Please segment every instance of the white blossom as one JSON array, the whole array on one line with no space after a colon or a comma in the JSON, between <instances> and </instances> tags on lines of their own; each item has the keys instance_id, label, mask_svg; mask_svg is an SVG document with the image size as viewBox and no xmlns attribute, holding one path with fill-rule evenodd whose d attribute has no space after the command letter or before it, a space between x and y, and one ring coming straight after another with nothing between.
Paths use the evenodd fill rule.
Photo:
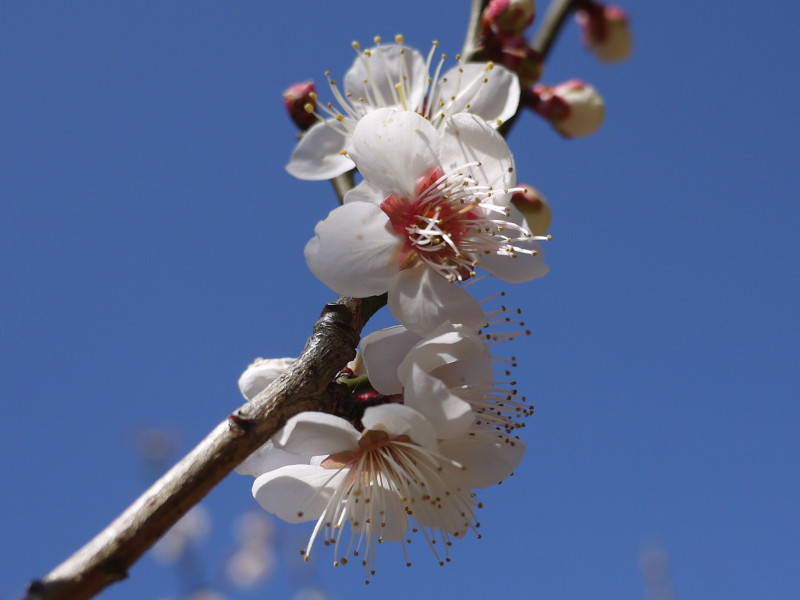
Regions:
<instances>
[{"instance_id":1,"label":"white blossom","mask_svg":"<svg viewBox=\"0 0 800 600\"><path fill-rule=\"evenodd\" d=\"M375 38L376 46L362 51L358 43L353 43L358 55L344 77L344 90L340 91L336 82L326 73L335 103L316 104L320 122L310 128L299 141L286 168L288 172L299 179L312 180L330 179L353 168L354 164L349 155L352 134L359 120L374 110L388 107L415 112L425 117L436 129L443 129L448 118L455 114L469 112L495 127L516 113L520 92L518 79L510 70L492 63L463 62L457 55L457 65L442 73L446 54L434 66L434 54L439 44L435 42L427 58L414 49L404 46L402 36L396 36L396 44L380 45L380 38ZM308 109L314 110L313 105L308 103Z\"/></svg>"}]
</instances>

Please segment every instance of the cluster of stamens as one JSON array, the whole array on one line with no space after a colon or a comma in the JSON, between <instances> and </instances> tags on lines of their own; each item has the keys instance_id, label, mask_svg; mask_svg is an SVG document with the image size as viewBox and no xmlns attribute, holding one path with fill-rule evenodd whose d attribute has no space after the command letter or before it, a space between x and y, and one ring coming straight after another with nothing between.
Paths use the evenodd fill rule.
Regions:
<instances>
[{"instance_id":1,"label":"cluster of stamens","mask_svg":"<svg viewBox=\"0 0 800 600\"><path fill-rule=\"evenodd\" d=\"M344 482L337 483L312 533L308 545L301 553L307 561L314 541L324 530L325 544L334 546L335 566L347 564L349 554L360 558L368 573L366 584L375 572L376 546L384 541L386 527L402 527L403 535L401 539L406 565L411 566L405 545L412 542L409 534L421 532L440 564L450 561L448 548L452 545L450 537L459 537L469 529L475 530L480 524L474 523L474 494L459 485L458 472L466 468L459 463L414 443L406 436L390 436L383 431L371 430L363 433L358 450L342 452L328 457L321 466L332 470L330 481L344 474ZM343 545L343 531L348 523L350 527L349 541ZM401 519L400 523L387 524L387 519ZM438 550L436 546L443 546L443 554Z\"/></svg>"},{"instance_id":2,"label":"cluster of stamens","mask_svg":"<svg viewBox=\"0 0 800 600\"><path fill-rule=\"evenodd\" d=\"M498 192L491 187L479 184L466 173L470 167L479 167L481 163L469 163L446 174L439 168L432 169L416 185L416 198L410 201L393 194L386 198L380 206L388 216L394 231L404 237L404 245L400 255L400 269L411 268L423 263L451 281L463 281L475 276L480 254L496 254L513 258L520 254L535 255L537 251L519 246L518 242L534 239L543 240L548 238L534 236L527 229L508 220L510 211L507 205L492 203L492 197ZM522 188L502 189L503 194L514 193Z\"/></svg>"},{"instance_id":3,"label":"cluster of stamens","mask_svg":"<svg viewBox=\"0 0 800 600\"><path fill-rule=\"evenodd\" d=\"M461 55L456 55L458 78L454 85L455 92L447 96L440 85L448 81L440 77L448 55L442 54L432 77L430 71L439 42L434 41L425 61L424 93L412 104L409 85L412 75L407 56L403 36L398 34L394 39L399 48L399 69L390 69L390 61L378 35L374 39L376 50L362 50L358 41L352 43L365 70L364 95L356 97L349 91L342 92L328 70L325 74L335 103L319 104L317 94L313 92L309 95L313 102L305 105L305 110L343 135L351 135L357 121L371 109L393 106L418 113L430 121L437 128L457 110L469 110L483 92L489 80L488 74L495 67L491 61L486 63L481 75L468 80L462 79L463 71ZM379 60L384 74L397 73L392 81L379 82L372 69L371 60Z\"/></svg>"}]
</instances>

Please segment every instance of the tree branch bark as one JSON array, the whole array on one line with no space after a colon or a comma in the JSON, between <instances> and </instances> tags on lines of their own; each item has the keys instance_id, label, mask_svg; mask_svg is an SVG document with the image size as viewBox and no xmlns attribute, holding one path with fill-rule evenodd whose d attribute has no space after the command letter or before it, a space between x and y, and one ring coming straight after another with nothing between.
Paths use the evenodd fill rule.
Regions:
<instances>
[{"instance_id":1,"label":"tree branch bark","mask_svg":"<svg viewBox=\"0 0 800 600\"><path fill-rule=\"evenodd\" d=\"M334 303L326 305L302 353L289 369L255 398L238 409L222 422L197 446L154 484L98 535L45 577L29 584L26 600L80 600L90 598L109 585L125 578L128 570L168 529L248 456L263 444L293 416L304 411L320 411L348 416L352 411L350 395L346 388L333 382L335 375L355 356L361 330L370 317L386 302L385 295L363 299L341 297Z\"/></svg>"}]
</instances>

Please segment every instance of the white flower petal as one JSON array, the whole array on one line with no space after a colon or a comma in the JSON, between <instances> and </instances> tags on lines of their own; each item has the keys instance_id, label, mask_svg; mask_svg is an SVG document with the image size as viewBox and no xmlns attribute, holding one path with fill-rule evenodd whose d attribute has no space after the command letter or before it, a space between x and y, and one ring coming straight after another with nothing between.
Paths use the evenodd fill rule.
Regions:
<instances>
[{"instance_id":1,"label":"white flower petal","mask_svg":"<svg viewBox=\"0 0 800 600\"><path fill-rule=\"evenodd\" d=\"M431 425L421 413L408 406L399 404L385 404L367 408L362 417L362 423L366 430L379 430L395 436L408 435L414 443L425 448L436 451L438 447L436 433Z\"/></svg>"},{"instance_id":2,"label":"white flower petal","mask_svg":"<svg viewBox=\"0 0 800 600\"><path fill-rule=\"evenodd\" d=\"M430 268L418 267L401 271L389 291L388 306L395 318L413 332L425 337L446 321L476 329L485 325L486 317L479 303L464 289L448 281Z\"/></svg>"},{"instance_id":3,"label":"white flower petal","mask_svg":"<svg viewBox=\"0 0 800 600\"><path fill-rule=\"evenodd\" d=\"M414 185L430 168L439 166L440 139L434 127L426 120L414 112L389 109L380 109L369 113L359 121L353 134L351 157L365 179L387 192L396 194L406 199L414 198Z\"/></svg>"},{"instance_id":4,"label":"white flower petal","mask_svg":"<svg viewBox=\"0 0 800 600\"><path fill-rule=\"evenodd\" d=\"M273 442L269 440L242 462L235 470L238 474L249 475L256 477L268 472L288 465L303 464L309 464L311 456L303 456L290 453L275 447Z\"/></svg>"},{"instance_id":5,"label":"white flower petal","mask_svg":"<svg viewBox=\"0 0 800 600\"><path fill-rule=\"evenodd\" d=\"M402 102L394 85L401 82L404 84L405 101L412 110L421 105L426 88L427 72L424 59L418 50L391 44L374 48L359 54L346 74L344 86L345 92L353 99L364 98L364 105L374 108L392 106L402 107Z\"/></svg>"},{"instance_id":6,"label":"white flower petal","mask_svg":"<svg viewBox=\"0 0 800 600\"><path fill-rule=\"evenodd\" d=\"M457 438L464 435L474 422L475 418L471 405L463 399L452 393L442 381L428 374L418 365L412 363L408 378L404 379L405 386L404 399L406 405L422 413L433 427L439 439Z\"/></svg>"},{"instance_id":7,"label":"white flower petal","mask_svg":"<svg viewBox=\"0 0 800 600\"><path fill-rule=\"evenodd\" d=\"M454 67L446 72L439 86L439 98L457 97L452 106L448 107L449 113L469 112L488 122L490 126L497 127L499 122L507 120L516 113L519 104L520 92L519 80L515 73L500 65L496 65L487 71L484 63L465 63L460 67L463 71L459 74L459 67ZM489 80L483 84L484 78Z\"/></svg>"},{"instance_id":8,"label":"white flower petal","mask_svg":"<svg viewBox=\"0 0 800 600\"><path fill-rule=\"evenodd\" d=\"M400 240L389 228L389 219L379 207L365 202L352 202L334 209L324 221L319 222L315 228L315 235L305 247L305 256L310 270L324 283L339 294L356 297L367 297L385 292L397 275Z\"/></svg>"},{"instance_id":9,"label":"white flower petal","mask_svg":"<svg viewBox=\"0 0 800 600\"><path fill-rule=\"evenodd\" d=\"M479 359L486 357L486 350L485 345L481 338L469 328L449 325L436 330L430 338L419 341L409 352L397 369L400 380L405 384L410 375L412 366L416 365L429 373L442 366L459 361Z\"/></svg>"},{"instance_id":10,"label":"white flower petal","mask_svg":"<svg viewBox=\"0 0 800 600\"><path fill-rule=\"evenodd\" d=\"M457 461L466 466L462 476L465 485L471 488L485 488L497 483L508 477L519 464L525 451L525 444L518 439L501 436L489 431L475 430L473 436L468 436L456 439L444 440L440 443L440 449L442 454Z\"/></svg>"},{"instance_id":11,"label":"white flower petal","mask_svg":"<svg viewBox=\"0 0 800 600\"><path fill-rule=\"evenodd\" d=\"M443 131L441 155L443 168L448 171L470 162L479 162L479 166L472 167L469 171L474 179L483 185L489 185L496 189L498 198L494 200L495 204L508 204L510 196L502 193L503 190L514 186L516 179L513 155L503 137L478 116L466 113L459 113L446 120Z\"/></svg>"},{"instance_id":12,"label":"white flower petal","mask_svg":"<svg viewBox=\"0 0 800 600\"><path fill-rule=\"evenodd\" d=\"M276 447L294 454L311 456L331 454L356 448L360 436L357 430L346 420L326 413L318 412L304 412L291 418L282 429L277 432L271 439Z\"/></svg>"},{"instance_id":13,"label":"white flower petal","mask_svg":"<svg viewBox=\"0 0 800 600\"><path fill-rule=\"evenodd\" d=\"M545 263L544 252L539 242L534 240L527 240L520 242L514 242L515 246L535 251L535 255L520 253L513 257L495 254L481 255L478 261L478 266L501 280L511 283L523 283L544 276L549 272L549 268Z\"/></svg>"},{"instance_id":14,"label":"white flower petal","mask_svg":"<svg viewBox=\"0 0 800 600\"><path fill-rule=\"evenodd\" d=\"M373 185L367 181L363 181L358 185L346 193L343 199L344 204L355 202L366 202L380 206L386 196L378 187Z\"/></svg>"},{"instance_id":15,"label":"white flower petal","mask_svg":"<svg viewBox=\"0 0 800 600\"><path fill-rule=\"evenodd\" d=\"M402 384L397 374L397 368L406 356L411 348L420 340L419 336L409 331L405 327L397 326L374 332L366 336L361 342L362 354L370 382L374 389L380 393L386 395L398 394L402 392Z\"/></svg>"},{"instance_id":16,"label":"white flower petal","mask_svg":"<svg viewBox=\"0 0 800 600\"><path fill-rule=\"evenodd\" d=\"M335 489L345 477L346 472L305 465L296 465L285 467L262 475L254 481L252 489L253 496L263 508L290 523L299 523L318 519L322 513Z\"/></svg>"},{"instance_id":17,"label":"white flower petal","mask_svg":"<svg viewBox=\"0 0 800 600\"><path fill-rule=\"evenodd\" d=\"M348 149L349 140L341 131L342 125L330 119L328 123L317 123L305 132L293 151L289 162L286 167L288 173L302 180L321 180L330 179L346 172L354 167L353 161L340 151Z\"/></svg>"},{"instance_id":18,"label":"white flower petal","mask_svg":"<svg viewBox=\"0 0 800 600\"><path fill-rule=\"evenodd\" d=\"M256 395L262 391L289 367L295 359L293 358L278 358L272 359L258 358L251 364L250 364L238 380L238 386L244 397L248 400L252 400Z\"/></svg>"}]
</instances>

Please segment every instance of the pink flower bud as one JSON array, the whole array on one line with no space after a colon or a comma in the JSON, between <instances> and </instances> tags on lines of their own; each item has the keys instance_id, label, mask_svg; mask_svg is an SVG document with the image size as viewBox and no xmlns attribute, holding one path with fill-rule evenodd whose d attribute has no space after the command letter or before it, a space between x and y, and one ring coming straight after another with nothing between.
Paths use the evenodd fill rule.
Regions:
<instances>
[{"instance_id":1,"label":"pink flower bud","mask_svg":"<svg viewBox=\"0 0 800 600\"><path fill-rule=\"evenodd\" d=\"M482 13L481 27L484 33L504 37L513 37L521 35L532 23L535 13L535 4L533 0L491 0Z\"/></svg>"},{"instance_id":2,"label":"pink flower bud","mask_svg":"<svg viewBox=\"0 0 800 600\"><path fill-rule=\"evenodd\" d=\"M283 99L285 107L290 117L300 130L304 131L310 128L317 120L313 112L316 105L316 92L314 84L311 80L300 83L296 83L290 86L287 90L283 92Z\"/></svg>"},{"instance_id":3,"label":"pink flower bud","mask_svg":"<svg viewBox=\"0 0 800 600\"><path fill-rule=\"evenodd\" d=\"M575 79L560 84L552 88L544 85L538 85L534 86L532 95L528 97L529 106L536 112L549 121L560 134L568 138L583 137L593 134L602 124L604 117L604 104L602 98L593 87L579 80Z\"/></svg>"},{"instance_id":4,"label":"pink flower bud","mask_svg":"<svg viewBox=\"0 0 800 600\"><path fill-rule=\"evenodd\" d=\"M525 188L521 191L517 191L512 195L511 202L522 214L525 219L529 231L535 235L542 236L546 234L549 228L552 216L550 208L542 194L535 188L526 184L518 183L518 187Z\"/></svg>"},{"instance_id":5,"label":"pink flower bud","mask_svg":"<svg viewBox=\"0 0 800 600\"><path fill-rule=\"evenodd\" d=\"M581 30L583 44L600 60L604 62L618 62L627 59L631 53L632 41L626 12L618 6L606 5L595 2L590 2L575 11L576 20Z\"/></svg>"}]
</instances>

